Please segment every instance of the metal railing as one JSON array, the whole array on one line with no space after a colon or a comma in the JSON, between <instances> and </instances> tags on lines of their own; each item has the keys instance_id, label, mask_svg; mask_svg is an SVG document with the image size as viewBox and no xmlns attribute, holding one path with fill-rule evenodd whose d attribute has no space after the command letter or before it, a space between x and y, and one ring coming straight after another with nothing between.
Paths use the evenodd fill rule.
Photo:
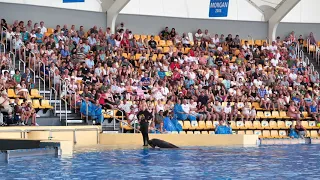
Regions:
<instances>
[{"instance_id":1,"label":"metal railing","mask_svg":"<svg viewBox=\"0 0 320 180\"><path fill-rule=\"evenodd\" d=\"M56 113L57 103L57 99L58 93L56 89L55 88L55 83L52 87L51 76L51 72L49 69L49 87L50 91L49 89L50 93L49 91L50 98L49 96L50 102L49 100L50 104L52 100L52 92L54 92L54 101L55 99L54 104L54 113ZM54 75L55 77L55 72Z\"/></svg>"},{"instance_id":2,"label":"metal railing","mask_svg":"<svg viewBox=\"0 0 320 180\"><path fill-rule=\"evenodd\" d=\"M3 51L6 55L6 44L4 42L0 41L0 45L2 46L4 51Z\"/></svg>"},{"instance_id":3,"label":"metal railing","mask_svg":"<svg viewBox=\"0 0 320 180\"><path fill-rule=\"evenodd\" d=\"M64 101L65 114L65 118L66 126L68 125L67 119L68 120L67 116L68 112L67 105L67 101L65 98L64 99L62 95L68 96L67 95L67 84L66 80L64 80L60 78L60 85L59 90L60 96L59 100L60 98L60 122L62 119L62 101Z\"/></svg>"},{"instance_id":4,"label":"metal railing","mask_svg":"<svg viewBox=\"0 0 320 180\"><path fill-rule=\"evenodd\" d=\"M133 127L129 124L127 123L129 122L124 121L124 115L123 110L117 109L119 108L115 108L113 109L109 109L112 110L114 113L114 110L117 110L121 112L121 117L122 117L121 119L117 118L116 114L109 114L105 112L104 114L108 114L107 115L112 117L113 119L114 131L115 129L115 121L119 121L122 125L121 126L121 132L124 133L124 131L123 124L127 124L129 127L133 128L134 132L134 133L139 132L141 131L136 127L136 123L135 122ZM134 122L137 119L133 119ZM101 125L102 127L102 124Z\"/></svg>"},{"instance_id":5,"label":"metal railing","mask_svg":"<svg viewBox=\"0 0 320 180\"><path fill-rule=\"evenodd\" d=\"M46 78L45 80L46 73L45 75L46 70L45 63L44 63L41 61L39 61L38 66L39 64L39 69L37 70L39 70L38 74L39 84L39 93L41 89L41 80L43 83L43 93L45 97L46 91L45 92L46 82ZM41 65L43 65L43 78L41 75Z\"/></svg>"},{"instance_id":6,"label":"metal railing","mask_svg":"<svg viewBox=\"0 0 320 180\"><path fill-rule=\"evenodd\" d=\"M1 36L1 42L3 42L4 37L5 39L5 47L7 50L7 38L6 33L4 36L3 34L7 32L7 28L3 27L1 27L1 33L0 38Z\"/></svg>"},{"instance_id":7,"label":"metal railing","mask_svg":"<svg viewBox=\"0 0 320 180\"><path fill-rule=\"evenodd\" d=\"M36 58L34 53L32 52L30 52L29 57L29 64L28 62L29 69L32 73L33 71L33 81L35 84L36 80ZM26 62L25 47L24 49L24 59L25 59L24 61ZM31 62L33 62L33 67L31 67ZM39 86L39 90L40 92L40 88ZM40 84L39 85L40 87Z\"/></svg>"}]
</instances>

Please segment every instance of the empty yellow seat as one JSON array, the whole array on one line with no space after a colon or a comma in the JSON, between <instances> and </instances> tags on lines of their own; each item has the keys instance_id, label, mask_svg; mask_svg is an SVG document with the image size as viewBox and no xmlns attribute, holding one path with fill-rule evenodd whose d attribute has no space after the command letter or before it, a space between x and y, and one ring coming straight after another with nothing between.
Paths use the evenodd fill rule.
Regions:
<instances>
[{"instance_id":1,"label":"empty yellow seat","mask_svg":"<svg viewBox=\"0 0 320 180\"><path fill-rule=\"evenodd\" d=\"M272 111L271 119L272 118L277 119L281 118L280 117L279 111Z\"/></svg>"},{"instance_id":2,"label":"empty yellow seat","mask_svg":"<svg viewBox=\"0 0 320 180\"><path fill-rule=\"evenodd\" d=\"M187 134L194 134L193 131L187 131Z\"/></svg>"},{"instance_id":3,"label":"empty yellow seat","mask_svg":"<svg viewBox=\"0 0 320 180\"><path fill-rule=\"evenodd\" d=\"M247 135L253 135L253 130L246 130L245 133Z\"/></svg>"},{"instance_id":4,"label":"empty yellow seat","mask_svg":"<svg viewBox=\"0 0 320 180\"><path fill-rule=\"evenodd\" d=\"M38 90L39 89L31 89L31 95L30 93L31 97L38 98L43 98L43 96L41 96Z\"/></svg>"},{"instance_id":5,"label":"empty yellow seat","mask_svg":"<svg viewBox=\"0 0 320 180\"><path fill-rule=\"evenodd\" d=\"M268 130L263 130L262 133L263 138L270 138L271 136L270 131Z\"/></svg>"},{"instance_id":6,"label":"empty yellow seat","mask_svg":"<svg viewBox=\"0 0 320 180\"><path fill-rule=\"evenodd\" d=\"M262 41L260 40L255 40L255 44L259 46L262 46Z\"/></svg>"},{"instance_id":7,"label":"empty yellow seat","mask_svg":"<svg viewBox=\"0 0 320 180\"><path fill-rule=\"evenodd\" d=\"M198 127L195 128L198 130L202 130L206 129L206 126L205 121L199 121L198 123Z\"/></svg>"},{"instance_id":8,"label":"empty yellow seat","mask_svg":"<svg viewBox=\"0 0 320 180\"><path fill-rule=\"evenodd\" d=\"M168 53L170 49L169 47L163 47L163 53Z\"/></svg>"},{"instance_id":9,"label":"empty yellow seat","mask_svg":"<svg viewBox=\"0 0 320 180\"><path fill-rule=\"evenodd\" d=\"M194 131L194 134L201 134L201 132L199 131Z\"/></svg>"},{"instance_id":10,"label":"empty yellow seat","mask_svg":"<svg viewBox=\"0 0 320 180\"><path fill-rule=\"evenodd\" d=\"M134 37L136 40L140 39L140 35L135 34Z\"/></svg>"},{"instance_id":11,"label":"empty yellow seat","mask_svg":"<svg viewBox=\"0 0 320 180\"><path fill-rule=\"evenodd\" d=\"M264 118L272 118L271 113L270 111L265 111L264 114Z\"/></svg>"},{"instance_id":12,"label":"empty yellow seat","mask_svg":"<svg viewBox=\"0 0 320 180\"><path fill-rule=\"evenodd\" d=\"M277 125L279 129L288 129L286 126L284 121L277 121Z\"/></svg>"},{"instance_id":13,"label":"empty yellow seat","mask_svg":"<svg viewBox=\"0 0 320 180\"><path fill-rule=\"evenodd\" d=\"M270 129L279 129L278 126L277 122L275 121L269 121L269 125Z\"/></svg>"},{"instance_id":14,"label":"empty yellow seat","mask_svg":"<svg viewBox=\"0 0 320 180\"><path fill-rule=\"evenodd\" d=\"M290 126L294 123L291 121L285 121L285 127L288 129L290 129Z\"/></svg>"},{"instance_id":15,"label":"empty yellow seat","mask_svg":"<svg viewBox=\"0 0 320 180\"><path fill-rule=\"evenodd\" d=\"M240 129L246 129L244 124L243 121L237 121L236 124L237 128Z\"/></svg>"},{"instance_id":16,"label":"empty yellow seat","mask_svg":"<svg viewBox=\"0 0 320 180\"><path fill-rule=\"evenodd\" d=\"M265 121L261 121L261 125L262 129L270 129L269 122L264 120Z\"/></svg>"},{"instance_id":17,"label":"empty yellow seat","mask_svg":"<svg viewBox=\"0 0 320 180\"><path fill-rule=\"evenodd\" d=\"M173 44L174 43L170 40L167 40L166 43L167 46L172 46Z\"/></svg>"},{"instance_id":18,"label":"empty yellow seat","mask_svg":"<svg viewBox=\"0 0 320 180\"><path fill-rule=\"evenodd\" d=\"M277 130L271 130L270 135L272 138L279 138L279 135Z\"/></svg>"},{"instance_id":19,"label":"empty yellow seat","mask_svg":"<svg viewBox=\"0 0 320 180\"><path fill-rule=\"evenodd\" d=\"M284 119L290 119L290 117L288 117L285 111L280 111L280 117Z\"/></svg>"},{"instance_id":20,"label":"empty yellow seat","mask_svg":"<svg viewBox=\"0 0 320 180\"><path fill-rule=\"evenodd\" d=\"M252 121L245 121L245 128L248 129L253 129L253 126Z\"/></svg>"},{"instance_id":21,"label":"empty yellow seat","mask_svg":"<svg viewBox=\"0 0 320 180\"><path fill-rule=\"evenodd\" d=\"M188 130L191 126L191 125L190 121L184 121L183 126L183 130Z\"/></svg>"},{"instance_id":22,"label":"empty yellow seat","mask_svg":"<svg viewBox=\"0 0 320 180\"><path fill-rule=\"evenodd\" d=\"M206 129L211 130L209 129L214 129L214 127L212 121L206 121Z\"/></svg>"},{"instance_id":23,"label":"empty yellow seat","mask_svg":"<svg viewBox=\"0 0 320 180\"><path fill-rule=\"evenodd\" d=\"M189 128L190 130L194 130L198 128L198 122L196 121L191 121L191 126Z\"/></svg>"},{"instance_id":24,"label":"empty yellow seat","mask_svg":"<svg viewBox=\"0 0 320 180\"><path fill-rule=\"evenodd\" d=\"M180 131L179 134L186 134L186 132L184 131Z\"/></svg>"},{"instance_id":25,"label":"empty yellow seat","mask_svg":"<svg viewBox=\"0 0 320 180\"><path fill-rule=\"evenodd\" d=\"M215 134L215 131L210 131L207 133L211 134Z\"/></svg>"},{"instance_id":26,"label":"empty yellow seat","mask_svg":"<svg viewBox=\"0 0 320 180\"><path fill-rule=\"evenodd\" d=\"M279 130L279 137L282 138L288 138L288 135L286 130Z\"/></svg>"},{"instance_id":27,"label":"empty yellow seat","mask_svg":"<svg viewBox=\"0 0 320 180\"><path fill-rule=\"evenodd\" d=\"M41 107L48 109L53 109L53 105L52 107L49 103L49 100L42 100L41 103Z\"/></svg>"},{"instance_id":28,"label":"empty yellow seat","mask_svg":"<svg viewBox=\"0 0 320 180\"><path fill-rule=\"evenodd\" d=\"M159 40L158 45L159 46L163 47L167 45L166 44L165 40Z\"/></svg>"},{"instance_id":29,"label":"empty yellow seat","mask_svg":"<svg viewBox=\"0 0 320 180\"><path fill-rule=\"evenodd\" d=\"M147 38L147 35L140 35L140 38L143 40Z\"/></svg>"},{"instance_id":30,"label":"empty yellow seat","mask_svg":"<svg viewBox=\"0 0 320 180\"><path fill-rule=\"evenodd\" d=\"M310 133L310 137L313 138L319 138L320 137L317 131L318 130L311 130Z\"/></svg>"},{"instance_id":31,"label":"empty yellow seat","mask_svg":"<svg viewBox=\"0 0 320 180\"><path fill-rule=\"evenodd\" d=\"M253 128L256 129L262 129L260 121L253 121Z\"/></svg>"},{"instance_id":32,"label":"empty yellow seat","mask_svg":"<svg viewBox=\"0 0 320 180\"><path fill-rule=\"evenodd\" d=\"M256 118L264 118L264 114L263 111L257 111Z\"/></svg>"},{"instance_id":33,"label":"empty yellow seat","mask_svg":"<svg viewBox=\"0 0 320 180\"><path fill-rule=\"evenodd\" d=\"M310 117L308 112L304 111L305 112L302 112L303 117L304 115L303 119L311 119L311 117Z\"/></svg>"},{"instance_id":34,"label":"empty yellow seat","mask_svg":"<svg viewBox=\"0 0 320 180\"><path fill-rule=\"evenodd\" d=\"M19 97L21 96L16 95L14 89L8 89L8 93L7 93L9 98L14 98Z\"/></svg>"},{"instance_id":35,"label":"empty yellow seat","mask_svg":"<svg viewBox=\"0 0 320 180\"><path fill-rule=\"evenodd\" d=\"M209 134L208 131L201 131L201 134Z\"/></svg>"},{"instance_id":36,"label":"empty yellow seat","mask_svg":"<svg viewBox=\"0 0 320 180\"><path fill-rule=\"evenodd\" d=\"M260 130L254 130L254 134L259 136L259 138L262 138L262 131Z\"/></svg>"},{"instance_id":37,"label":"empty yellow seat","mask_svg":"<svg viewBox=\"0 0 320 180\"><path fill-rule=\"evenodd\" d=\"M238 129L238 127L237 127L235 122L234 121L230 121L230 125L232 129Z\"/></svg>"},{"instance_id":38,"label":"empty yellow seat","mask_svg":"<svg viewBox=\"0 0 320 180\"><path fill-rule=\"evenodd\" d=\"M213 125L215 129L219 124L219 122L217 121L213 121Z\"/></svg>"},{"instance_id":39,"label":"empty yellow seat","mask_svg":"<svg viewBox=\"0 0 320 180\"><path fill-rule=\"evenodd\" d=\"M240 130L236 132L238 133L236 134L240 134L244 135L245 133L245 131Z\"/></svg>"},{"instance_id":40,"label":"empty yellow seat","mask_svg":"<svg viewBox=\"0 0 320 180\"><path fill-rule=\"evenodd\" d=\"M316 122L314 121L309 121L309 129L320 129L316 126Z\"/></svg>"},{"instance_id":41,"label":"empty yellow seat","mask_svg":"<svg viewBox=\"0 0 320 180\"><path fill-rule=\"evenodd\" d=\"M158 58L161 59L163 58L164 54L158 54Z\"/></svg>"},{"instance_id":42,"label":"empty yellow seat","mask_svg":"<svg viewBox=\"0 0 320 180\"><path fill-rule=\"evenodd\" d=\"M135 56L135 60L139 60L142 55L143 54L136 54Z\"/></svg>"},{"instance_id":43,"label":"empty yellow seat","mask_svg":"<svg viewBox=\"0 0 320 180\"><path fill-rule=\"evenodd\" d=\"M45 108L41 106L39 100L38 99L34 99L32 104L33 106L33 108L37 109L40 108L38 109L42 109Z\"/></svg>"}]
</instances>

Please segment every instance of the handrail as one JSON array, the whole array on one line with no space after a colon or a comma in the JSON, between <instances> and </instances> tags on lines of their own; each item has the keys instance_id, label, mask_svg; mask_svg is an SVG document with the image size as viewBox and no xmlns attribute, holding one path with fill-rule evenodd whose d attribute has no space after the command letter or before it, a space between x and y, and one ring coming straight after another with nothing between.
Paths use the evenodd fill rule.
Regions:
<instances>
[{"instance_id":1,"label":"handrail","mask_svg":"<svg viewBox=\"0 0 320 180\"><path fill-rule=\"evenodd\" d=\"M124 114L123 110L119 109L120 108L113 107L113 109L115 109L121 112L122 121L124 120L123 117L124 119ZM114 130L115 128L115 121L114 121L113 120ZM115 120L115 116L116 116L115 113L113 117L114 119ZM123 129L122 127L122 131L123 133Z\"/></svg>"},{"instance_id":2,"label":"handrail","mask_svg":"<svg viewBox=\"0 0 320 180\"><path fill-rule=\"evenodd\" d=\"M24 70L25 73L25 69L26 65L25 61L24 61L21 59L19 59L19 71L21 71L21 67L20 69L21 65L22 62ZM14 57L16 57L15 54Z\"/></svg>"},{"instance_id":3,"label":"handrail","mask_svg":"<svg viewBox=\"0 0 320 180\"><path fill-rule=\"evenodd\" d=\"M62 118L62 112L61 114L62 109L62 105L61 100L63 100L65 104L65 116L66 126L68 125L67 118L67 113L68 115L67 108L67 100L62 98L64 97L61 96L63 94L65 94L66 97L67 93L67 85L66 81L60 78L60 83L61 81L60 85L60 98L59 97L60 101L60 122ZM62 83L64 86L64 93L62 93Z\"/></svg>"},{"instance_id":4,"label":"handrail","mask_svg":"<svg viewBox=\"0 0 320 180\"><path fill-rule=\"evenodd\" d=\"M29 64L28 62L29 66L29 70L33 72L33 81L35 84L36 80L36 61L35 54L32 52L30 52L29 57ZM31 60L33 63L33 68L31 68ZM24 50L24 56L26 60L25 53L25 48ZM39 82L39 92L40 90L40 80ZM32 57L33 54L33 59ZM39 72L40 74L40 71Z\"/></svg>"},{"instance_id":5,"label":"handrail","mask_svg":"<svg viewBox=\"0 0 320 180\"><path fill-rule=\"evenodd\" d=\"M12 66L14 67L12 67L14 71L15 67L15 63L16 59L15 61L16 58L13 52L9 52L9 58L11 54L12 55L12 59L11 57L13 63Z\"/></svg>"},{"instance_id":6,"label":"handrail","mask_svg":"<svg viewBox=\"0 0 320 180\"><path fill-rule=\"evenodd\" d=\"M3 40L3 32L7 32L7 28L5 27L1 27L1 43ZM5 33L5 47L7 50L7 41L8 43L7 39L7 36ZM3 29L4 29L4 30L3 31Z\"/></svg>"},{"instance_id":7,"label":"handrail","mask_svg":"<svg viewBox=\"0 0 320 180\"><path fill-rule=\"evenodd\" d=\"M49 71L49 85L50 93L50 97L49 98L51 103L52 97L52 89L54 92L55 101L54 104L54 111L56 114L56 106L57 102L56 104L57 99L57 95L58 93L56 89L55 90L55 86L52 87L51 84L51 71ZM55 77L55 74L54 75Z\"/></svg>"},{"instance_id":8,"label":"handrail","mask_svg":"<svg viewBox=\"0 0 320 180\"><path fill-rule=\"evenodd\" d=\"M128 126L134 129L134 133L139 132L141 131L137 128L136 129L136 124L135 122L133 127L129 124L123 120L123 116L122 115L122 120L118 118L115 117L115 116L105 113L103 113L108 115L112 117L114 118L112 119L119 121L120 123L124 123L128 124ZM124 131L123 126L121 126L122 134ZM116 108L115 108L113 109L118 109Z\"/></svg>"},{"instance_id":9,"label":"handrail","mask_svg":"<svg viewBox=\"0 0 320 180\"><path fill-rule=\"evenodd\" d=\"M39 61L39 76L38 74L39 78L38 76L39 80L39 92L41 88L41 79L43 82L43 91L44 97L46 93L45 90L46 82L45 77L45 73L46 69L45 71L46 66L45 68L45 63L44 63L41 61ZM43 70L44 76L42 79L41 74L41 65L43 65Z\"/></svg>"}]
</instances>

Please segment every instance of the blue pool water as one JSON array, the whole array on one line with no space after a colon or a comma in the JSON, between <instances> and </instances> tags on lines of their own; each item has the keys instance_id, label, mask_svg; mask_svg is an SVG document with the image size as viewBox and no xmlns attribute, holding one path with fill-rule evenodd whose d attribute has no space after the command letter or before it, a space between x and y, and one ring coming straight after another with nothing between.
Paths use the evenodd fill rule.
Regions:
<instances>
[{"instance_id":1,"label":"blue pool water","mask_svg":"<svg viewBox=\"0 0 320 180\"><path fill-rule=\"evenodd\" d=\"M31 158L17 158L7 163L0 163L0 179L63 179L67 180L78 179L110 179L114 180L121 179L219 179L319 179L320 155L319 146L315 145L294 145L286 146L266 146L251 148L202 148L202 150L151 150L147 149L135 150L111 150L96 152L77 153L71 158L59 158L42 156Z\"/></svg>"}]
</instances>

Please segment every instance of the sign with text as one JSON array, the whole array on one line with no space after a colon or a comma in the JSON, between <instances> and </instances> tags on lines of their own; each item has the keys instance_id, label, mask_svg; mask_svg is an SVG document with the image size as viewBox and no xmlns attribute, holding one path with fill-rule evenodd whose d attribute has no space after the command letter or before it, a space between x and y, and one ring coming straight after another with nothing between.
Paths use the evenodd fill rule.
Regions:
<instances>
[{"instance_id":1,"label":"sign with text","mask_svg":"<svg viewBox=\"0 0 320 180\"><path fill-rule=\"evenodd\" d=\"M63 3L72 3L85 2L85 0L63 0Z\"/></svg>"},{"instance_id":2,"label":"sign with text","mask_svg":"<svg viewBox=\"0 0 320 180\"><path fill-rule=\"evenodd\" d=\"M227 17L228 15L229 0L210 0L209 11L209 17Z\"/></svg>"}]
</instances>

